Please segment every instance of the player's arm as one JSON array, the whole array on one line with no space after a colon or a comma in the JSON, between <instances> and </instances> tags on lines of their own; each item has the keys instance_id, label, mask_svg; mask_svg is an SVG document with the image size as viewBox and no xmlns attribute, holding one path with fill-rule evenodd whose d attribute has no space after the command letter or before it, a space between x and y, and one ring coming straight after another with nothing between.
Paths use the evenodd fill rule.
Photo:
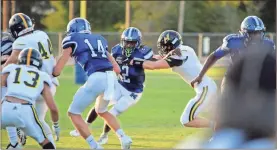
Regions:
<instances>
[{"instance_id":1,"label":"player's arm","mask_svg":"<svg viewBox=\"0 0 277 150\"><path fill-rule=\"evenodd\" d=\"M1 86L4 87L2 86L7 87L7 78L9 74L10 73L5 73L1 75Z\"/></svg>"},{"instance_id":2,"label":"player's arm","mask_svg":"<svg viewBox=\"0 0 277 150\"><path fill-rule=\"evenodd\" d=\"M66 47L68 48L63 49L63 52L61 56L57 62L56 66L54 67L53 74L51 74L55 77L59 76L61 73L64 67L71 56L72 52L72 48L70 47Z\"/></svg>"},{"instance_id":3,"label":"player's arm","mask_svg":"<svg viewBox=\"0 0 277 150\"><path fill-rule=\"evenodd\" d=\"M58 109L55 103L51 92L50 87L47 83L44 83L44 88L42 94L42 95L45 100L46 104L50 110L51 116L53 122L56 123L59 121L59 116Z\"/></svg>"},{"instance_id":4,"label":"player's arm","mask_svg":"<svg viewBox=\"0 0 277 150\"><path fill-rule=\"evenodd\" d=\"M169 57L155 61L145 60L137 58L134 58L131 62L130 64L136 66L140 66L144 68L145 69L151 70L160 69L166 69L171 68L173 67L182 65L183 61L183 60L172 58L174 57Z\"/></svg>"},{"instance_id":5,"label":"player's arm","mask_svg":"<svg viewBox=\"0 0 277 150\"><path fill-rule=\"evenodd\" d=\"M118 64L112 55L107 51L108 60L112 63L114 72L117 74L120 74L121 70Z\"/></svg>"},{"instance_id":6,"label":"player's arm","mask_svg":"<svg viewBox=\"0 0 277 150\"><path fill-rule=\"evenodd\" d=\"M2 69L3 68L10 64L15 63L13 64L17 63L17 59L20 52L20 50L13 50L11 54L8 58L6 62L1 66L1 71Z\"/></svg>"},{"instance_id":7,"label":"player's arm","mask_svg":"<svg viewBox=\"0 0 277 150\"><path fill-rule=\"evenodd\" d=\"M52 127L56 135L56 141L59 141L60 132L59 121L59 114L58 109L52 95L51 90L49 85L51 81L49 76L49 80L47 84L45 81L44 86L44 88L42 92L42 95L44 99L46 104L50 110L51 118L53 123Z\"/></svg>"},{"instance_id":8,"label":"player's arm","mask_svg":"<svg viewBox=\"0 0 277 150\"><path fill-rule=\"evenodd\" d=\"M221 48L220 46L217 50L210 54L206 60L200 73L199 72L199 77L201 77L202 78L209 69L210 68L212 67L215 62L223 57L229 53L229 51Z\"/></svg>"}]
</instances>

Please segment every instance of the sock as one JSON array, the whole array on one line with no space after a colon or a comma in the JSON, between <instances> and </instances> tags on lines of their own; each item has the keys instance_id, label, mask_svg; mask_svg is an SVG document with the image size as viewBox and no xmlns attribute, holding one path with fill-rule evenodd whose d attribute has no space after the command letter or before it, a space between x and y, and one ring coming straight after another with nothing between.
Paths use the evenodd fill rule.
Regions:
<instances>
[{"instance_id":1,"label":"sock","mask_svg":"<svg viewBox=\"0 0 277 150\"><path fill-rule=\"evenodd\" d=\"M55 145L54 139L52 134L47 134L47 139L55 146L53 147L57 147Z\"/></svg>"},{"instance_id":2,"label":"sock","mask_svg":"<svg viewBox=\"0 0 277 150\"><path fill-rule=\"evenodd\" d=\"M8 133L9 138L11 145L13 145L14 146L18 141L17 133L16 128L17 127L6 127L6 129Z\"/></svg>"},{"instance_id":3,"label":"sock","mask_svg":"<svg viewBox=\"0 0 277 150\"><path fill-rule=\"evenodd\" d=\"M120 138L124 137L125 135L124 131L121 129L119 129L116 131L116 135Z\"/></svg>"},{"instance_id":4,"label":"sock","mask_svg":"<svg viewBox=\"0 0 277 150\"><path fill-rule=\"evenodd\" d=\"M87 143L89 144L91 148L96 148L97 146L97 144L94 139L92 135L90 135L90 136L86 138Z\"/></svg>"},{"instance_id":5,"label":"sock","mask_svg":"<svg viewBox=\"0 0 277 150\"><path fill-rule=\"evenodd\" d=\"M107 136L109 132L111 129L107 124L104 124L103 133L101 134Z\"/></svg>"}]
</instances>

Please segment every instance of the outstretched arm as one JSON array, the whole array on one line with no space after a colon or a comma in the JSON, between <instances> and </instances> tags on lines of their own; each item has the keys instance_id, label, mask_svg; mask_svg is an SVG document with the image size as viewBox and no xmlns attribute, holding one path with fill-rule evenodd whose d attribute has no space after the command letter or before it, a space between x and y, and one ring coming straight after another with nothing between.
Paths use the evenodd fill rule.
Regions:
<instances>
[{"instance_id":1,"label":"outstretched arm","mask_svg":"<svg viewBox=\"0 0 277 150\"><path fill-rule=\"evenodd\" d=\"M220 46L218 49L209 55L205 62L201 71L198 76L199 77L196 77L191 83L191 85L193 88L195 83L199 83L201 82L203 77L206 73L213 65L215 62L229 53L229 50L225 49L222 49Z\"/></svg>"},{"instance_id":2,"label":"outstretched arm","mask_svg":"<svg viewBox=\"0 0 277 150\"><path fill-rule=\"evenodd\" d=\"M121 70L118 64L115 60L113 56L108 52L107 51L108 59L111 63L112 63L114 72L117 74L120 74Z\"/></svg>"},{"instance_id":3,"label":"outstretched arm","mask_svg":"<svg viewBox=\"0 0 277 150\"><path fill-rule=\"evenodd\" d=\"M57 62L57 63L53 71L53 74L51 74L55 77L59 76L64 67L71 56L72 50L72 48L70 47L63 49L63 51L62 55Z\"/></svg>"}]
</instances>

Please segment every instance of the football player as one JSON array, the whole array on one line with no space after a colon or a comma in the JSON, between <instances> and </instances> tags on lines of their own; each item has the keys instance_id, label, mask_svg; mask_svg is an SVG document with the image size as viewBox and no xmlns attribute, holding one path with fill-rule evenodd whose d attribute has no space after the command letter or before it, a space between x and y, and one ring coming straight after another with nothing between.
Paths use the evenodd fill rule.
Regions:
<instances>
[{"instance_id":1,"label":"football player","mask_svg":"<svg viewBox=\"0 0 277 150\"><path fill-rule=\"evenodd\" d=\"M90 24L86 19L80 18L74 18L68 23L67 28L67 36L63 39L62 43L63 51L62 55L59 59L53 73L54 76L58 76L61 72L70 57L74 57L76 62L80 64L86 73L87 73L88 79L84 85L78 89L74 96L71 104L68 111L68 114L73 124L80 134L87 142L92 149L98 149L102 147L97 143L95 141L89 130L88 126L82 118L81 114L88 106L96 100L95 105L95 110L98 115L102 117L105 121L116 133L121 142L122 149L129 149L132 143L131 138L125 134L123 130L121 129L116 117L107 111L108 104L113 98L114 88L117 81L116 76L113 70L118 73L120 72L120 69L116 62L108 51L108 45L106 40L103 36L96 34L91 33L91 29Z\"/></svg>"},{"instance_id":2,"label":"football player","mask_svg":"<svg viewBox=\"0 0 277 150\"><path fill-rule=\"evenodd\" d=\"M15 40L12 47L12 51L11 55L8 59L3 66L4 67L12 63L16 63L19 54L21 50L25 48L30 47L37 49L41 54L43 60L42 62L42 66L41 70L49 74L51 78L54 85L51 87L52 95L54 96L56 91L56 87L59 84L57 79L52 76L53 69L56 62L54 57L52 53L52 47L51 42L48 36L45 32L38 30L34 30L34 25L31 20L30 17L22 13L15 13L9 21L9 29L12 35ZM44 121L48 108L45 102L41 96L36 102L35 106L38 112L38 117L42 123L43 127L48 139L54 144L54 140L51 129L48 124ZM60 128L55 128L52 126L55 132L57 141L59 138Z\"/></svg>"},{"instance_id":3,"label":"football player","mask_svg":"<svg viewBox=\"0 0 277 150\"><path fill-rule=\"evenodd\" d=\"M139 29L133 27L129 27L122 32L121 39L121 43L116 45L112 49L112 55L120 66L121 70L120 74L122 78L119 78L116 89L116 94L115 99L110 103L114 106L108 111L115 116L119 115L126 111L129 108L137 103L140 99L142 95L144 86L145 76L144 69L141 67L133 66L123 61L126 60L131 59L135 57L147 60L153 58L153 52L151 48L142 44L142 35ZM108 140L108 132L110 131L110 127L105 123L102 133L98 142L100 144L106 144ZM90 112L86 120L87 124L90 124L96 119L97 115L94 107ZM69 133L73 136L79 136L78 130L74 130Z\"/></svg>"},{"instance_id":4,"label":"football player","mask_svg":"<svg viewBox=\"0 0 277 150\"><path fill-rule=\"evenodd\" d=\"M1 65L3 65L7 60L11 54L12 50L12 46L14 39L9 32L3 32L1 36ZM17 144L18 140L17 139L17 135L20 140L20 143L24 146L26 143L26 137L24 133L19 129L17 129L14 127L7 127L6 130L7 130L10 142L7 147L7 149ZM3 86L2 88L1 86L1 100L3 99L7 90L7 88Z\"/></svg>"},{"instance_id":5,"label":"football player","mask_svg":"<svg viewBox=\"0 0 277 150\"><path fill-rule=\"evenodd\" d=\"M52 82L50 76L44 72L39 70L42 65L42 61L41 56L38 50L30 48L26 48L21 51L18 58L18 64L10 64L3 69L1 79L1 85L7 87L7 92L2 102L1 125L2 128L13 126L14 127L22 129L27 135L33 138L41 145L43 149L55 149L53 143L48 140L43 129L35 109L33 105L34 105L40 95L42 94L46 103L50 110L52 118L53 125L58 126L59 117L57 108L50 90L50 86L52 86ZM12 148L20 148L18 144L12 146Z\"/></svg>"},{"instance_id":6,"label":"football player","mask_svg":"<svg viewBox=\"0 0 277 150\"><path fill-rule=\"evenodd\" d=\"M223 39L223 43L219 48L209 55L201 71L198 75L191 83L192 87L195 83L200 83L202 80L205 74L208 70L216 61L225 56L228 54L230 54L232 60L236 59L238 55L239 54L245 50L248 46L261 44L260 45L267 47L271 47L274 52L275 50L275 45L273 41L265 37L265 31L266 29L263 22L259 17L255 16L247 16L242 22L240 28L240 34L232 34L228 35ZM224 92L224 87L225 79L223 78L221 86L221 91ZM227 72L228 74L228 69Z\"/></svg>"},{"instance_id":7,"label":"football player","mask_svg":"<svg viewBox=\"0 0 277 150\"><path fill-rule=\"evenodd\" d=\"M194 49L188 46L182 45L182 39L181 35L177 32L172 30L167 30L162 32L157 41L157 46L160 50L159 52L163 59L160 59L156 61L143 60L139 58L133 58L130 63L135 66L141 67L152 70L157 69L165 69L172 68L172 70L180 75L185 82L189 84L198 74L202 68L202 66L198 58L195 53ZM199 117L198 115L207 105L216 93L217 89L216 83L208 76L204 76L203 80L200 84L193 86L196 93L196 96L189 101L180 119L183 126L190 127L200 128L203 127L213 127L213 122L207 119Z\"/></svg>"}]
</instances>

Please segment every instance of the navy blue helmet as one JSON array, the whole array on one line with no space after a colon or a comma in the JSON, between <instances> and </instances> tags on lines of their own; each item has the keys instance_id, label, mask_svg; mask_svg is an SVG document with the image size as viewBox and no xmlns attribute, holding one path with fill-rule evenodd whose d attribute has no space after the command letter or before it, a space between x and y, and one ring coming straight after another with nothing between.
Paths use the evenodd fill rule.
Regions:
<instances>
[{"instance_id":1,"label":"navy blue helmet","mask_svg":"<svg viewBox=\"0 0 277 150\"><path fill-rule=\"evenodd\" d=\"M163 32L162 32L159 37L157 42L157 46L159 50L159 54L163 56L167 54L172 50L175 49L182 44L183 44L181 35L177 32L173 30L167 30Z\"/></svg>"},{"instance_id":2,"label":"navy blue helmet","mask_svg":"<svg viewBox=\"0 0 277 150\"><path fill-rule=\"evenodd\" d=\"M255 16L249 16L247 17L242 21L240 29L240 33L250 40L254 40L255 36L259 39L262 39L264 37L264 33L266 29L263 22L259 17Z\"/></svg>"},{"instance_id":3,"label":"navy blue helmet","mask_svg":"<svg viewBox=\"0 0 277 150\"><path fill-rule=\"evenodd\" d=\"M123 54L128 57L130 57L130 56L135 49L135 48L139 48L141 45L142 35L139 29L138 29L134 27L130 27L126 29L125 29L122 34L121 37L121 46L122 46L124 50L123 49Z\"/></svg>"},{"instance_id":4,"label":"navy blue helmet","mask_svg":"<svg viewBox=\"0 0 277 150\"><path fill-rule=\"evenodd\" d=\"M91 33L91 28L90 24L86 19L82 18L75 18L73 19L68 23L67 28L67 34L78 33Z\"/></svg>"}]
</instances>

